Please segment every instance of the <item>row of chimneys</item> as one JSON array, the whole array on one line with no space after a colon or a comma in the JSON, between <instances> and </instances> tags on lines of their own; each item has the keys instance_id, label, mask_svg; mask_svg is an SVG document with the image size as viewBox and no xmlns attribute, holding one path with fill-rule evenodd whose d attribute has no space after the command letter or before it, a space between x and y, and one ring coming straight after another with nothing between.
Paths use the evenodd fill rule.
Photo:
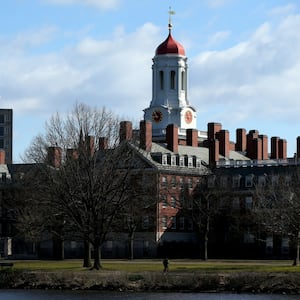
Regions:
<instances>
[{"instance_id":1,"label":"row of chimneys","mask_svg":"<svg viewBox=\"0 0 300 300\"><path fill-rule=\"evenodd\" d=\"M173 124L169 124L166 129L166 140L167 148L174 153L178 153L178 145L185 145L195 147L201 146L209 148L209 164L214 165L219 159L220 155L229 158L229 151L236 151L241 152L249 158L257 160L278 159L286 159L287 155L287 141L278 137L271 137L271 153L270 158L268 152L268 137L265 135L260 135L257 130L250 130L247 134L245 129L240 128L236 130L236 143L231 142L229 136L229 131L222 129L221 123L208 123L207 134L207 140L200 143L198 141L198 129L186 129L186 140L179 139L178 132L178 126ZM152 123L144 120L140 122L139 138L140 148L150 153L152 146ZM119 131L120 142L132 140L134 135L131 121L122 121L120 124L120 133ZM58 168L61 163L61 159L62 149L57 147L49 147L48 154L48 163ZM89 147L91 155L95 152L94 141L94 137L88 136L84 142L85 146ZM104 137L99 139L99 149L108 149L108 139ZM78 157L78 149L67 149L67 156L75 158ZM297 139L297 157L300 157L300 136Z\"/></svg>"}]
</instances>

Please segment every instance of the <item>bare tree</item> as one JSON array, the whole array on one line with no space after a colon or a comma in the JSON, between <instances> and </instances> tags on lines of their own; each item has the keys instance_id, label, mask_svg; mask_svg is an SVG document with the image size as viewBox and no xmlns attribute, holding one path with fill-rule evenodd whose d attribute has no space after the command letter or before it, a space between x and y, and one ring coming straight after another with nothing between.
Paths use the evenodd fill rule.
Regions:
<instances>
[{"instance_id":1,"label":"bare tree","mask_svg":"<svg viewBox=\"0 0 300 300\"><path fill-rule=\"evenodd\" d=\"M299 265L300 233L300 175L298 167L290 167L287 171L276 174L265 175L266 180L265 180L264 184L258 184L256 187L256 199L255 215L263 230L267 232L289 236L291 240L294 250L294 265Z\"/></svg>"},{"instance_id":2,"label":"bare tree","mask_svg":"<svg viewBox=\"0 0 300 300\"><path fill-rule=\"evenodd\" d=\"M127 142L119 144L119 119L112 113L104 108L97 110L82 104L77 104L72 112L63 117L58 114L52 117L46 125L46 133L37 137L27 151L24 160L38 163L42 176L36 178L36 192L42 195L40 201L45 201L45 206L54 208L65 226L71 228L84 240L87 247L90 242L94 249L94 269L101 269L101 248L106 239L107 234L111 231L122 210L129 201L127 192L130 188L130 171L134 168L133 149ZM85 266L89 265L88 247L83 261Z\"/></svg>"}]
</instances>

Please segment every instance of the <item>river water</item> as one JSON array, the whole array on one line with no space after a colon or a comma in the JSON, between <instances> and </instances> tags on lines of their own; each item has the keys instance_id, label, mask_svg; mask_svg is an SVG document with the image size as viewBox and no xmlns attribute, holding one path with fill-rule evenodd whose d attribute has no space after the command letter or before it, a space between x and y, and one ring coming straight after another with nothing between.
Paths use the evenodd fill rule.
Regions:
<instances>
[{"instance_id":1,"label":"river water","mask_svg":"<svg viewBox=\"0 0 300 300\"><path fill-rule=\"evenodd\" d=\"M118 300L142 300L146 299L153 300L222 300L281 300L279 299L288 300L300 299L300 295L263 295L241 294L224 294L210 293L212 294L204 293L124 293L106 292L84 291L54 291L32 290L0 290L0 299L3 300L72 300L95 300L99 299Z\"/></svg>"}]
</instances>

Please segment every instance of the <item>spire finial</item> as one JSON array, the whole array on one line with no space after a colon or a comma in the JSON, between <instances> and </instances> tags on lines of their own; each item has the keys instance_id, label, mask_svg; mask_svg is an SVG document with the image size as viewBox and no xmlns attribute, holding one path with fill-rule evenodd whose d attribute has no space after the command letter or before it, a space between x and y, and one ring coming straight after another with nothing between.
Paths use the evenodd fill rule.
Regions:
<instances>
[{"instance_id":1,"label":"spire finial","mask_svg":"<svg viewBox=\"0 0 300 300\"><path fill-rule=\"evenodd\" d=\"M169 25L168 23L169 32L171 32L172 26L172 15L176 14L174 13L176 12L172 10L170 5L169 9L169 13L168 11L169 15Z\"/></svg>"}]
</instances>

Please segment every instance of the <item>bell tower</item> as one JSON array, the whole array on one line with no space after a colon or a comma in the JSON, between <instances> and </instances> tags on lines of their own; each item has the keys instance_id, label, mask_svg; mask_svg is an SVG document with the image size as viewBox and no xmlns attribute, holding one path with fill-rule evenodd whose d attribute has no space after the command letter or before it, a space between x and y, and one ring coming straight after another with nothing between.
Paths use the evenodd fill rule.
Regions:
<instances>
[{"instance_id":1,"label":"bell tower","mask_svg":"<svg viewBox=\"0 0 300 300\"><path fill-rule=\"evenodd\" d=\"M170 8L169 15L169 22L168 26L169 32L168 37L156 49L152 67L152 99L149 107L144 110L144 120L148 120L152 121L152 132L153 140L159 141L164 140L166 133L166 128L168 124L176 124L181 132L181 129L196 128L196 110L190 105L188 100L187 79L187 71L188 67L184 47L172 37L172 23L171 17L174 13Z\"/></svg>"}]
</instances>

